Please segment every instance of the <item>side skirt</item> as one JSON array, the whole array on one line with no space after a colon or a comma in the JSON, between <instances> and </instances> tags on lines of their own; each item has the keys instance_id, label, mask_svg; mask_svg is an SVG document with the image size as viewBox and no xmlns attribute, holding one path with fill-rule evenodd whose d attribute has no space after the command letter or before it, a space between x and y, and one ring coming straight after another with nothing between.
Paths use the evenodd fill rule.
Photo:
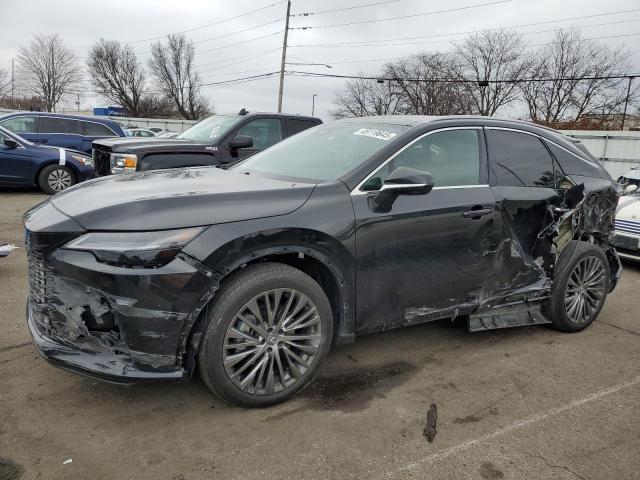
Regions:
<instances>
[{"instance_id":1,"label":"side skirt","mask_svg":"<svg viewBox=\"0 0 640 480\"><path fill-rule=\"evenodd\" d=\"M528 305L524 304L501 307L477 313L470 315L468 322L468 331L473 332L523 326L552 323L542 312L542 303Z\"/></svg>"}]
</instances>

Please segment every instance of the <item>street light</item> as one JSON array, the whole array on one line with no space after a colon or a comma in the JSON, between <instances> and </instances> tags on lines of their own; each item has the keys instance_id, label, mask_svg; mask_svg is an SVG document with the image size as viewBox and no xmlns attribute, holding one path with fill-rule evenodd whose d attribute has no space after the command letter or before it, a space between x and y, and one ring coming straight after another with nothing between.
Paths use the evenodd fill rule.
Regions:
<instances>
[{"instance_id":1,"label":"street light","mask_svg":"<svg viewBox=\"0 0 640 480\"><path fill-rule=\"evenodd\" d=\"M314 114L315 106L315 97L319 96L317 94L313 94L312 99L312 109L311 116L315 115Z\"/></svg>"}]
</instances>

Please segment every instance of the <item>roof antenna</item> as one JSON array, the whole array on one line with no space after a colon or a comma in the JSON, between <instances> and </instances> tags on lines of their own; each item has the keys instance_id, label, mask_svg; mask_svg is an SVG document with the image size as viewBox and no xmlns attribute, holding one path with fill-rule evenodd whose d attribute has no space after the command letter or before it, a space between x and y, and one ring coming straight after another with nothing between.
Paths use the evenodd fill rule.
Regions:
<instances>
[{"instance_id":1,"label":"roof antenna","mask_svg":"<svg viewBox=\"0 0 640 480\"><path fill-rule=\"evenodd\" d=\"M250 112L248 111L243 107L239 112L239 115L246 115Z\"/></svg>"}]
</instances>

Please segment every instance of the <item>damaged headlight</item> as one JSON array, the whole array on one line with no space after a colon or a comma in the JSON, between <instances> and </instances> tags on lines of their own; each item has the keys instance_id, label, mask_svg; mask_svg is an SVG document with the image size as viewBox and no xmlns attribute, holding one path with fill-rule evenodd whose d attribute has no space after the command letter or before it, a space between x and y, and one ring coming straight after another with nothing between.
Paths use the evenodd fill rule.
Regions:
<instances>
[{"instance_id":1,"label":"damaged headlight","mask_svg":"<svg viewBox=\"0 0 640 480\"><path fill-rule=\"evenodd\" d=\"M66 244L63 248L69 250L89 251L100 261L111 265L135 268L156 268L167 264L179 253L182 248L204 230L203 226L185 229L144 232L104 232L88 233Z\"/></svg>"},{"instance_id":2,"label":"damaged headlight","mask_svg":"<svg viewBox=\"0 0 640 480\"><path fill-rule=\"evenodd\" d=\"M136 171L137 163L137 156L134 154L128 154L110 153L110 165L112 174L127 173L131 173Z\"/></svg>"}]
</instances>

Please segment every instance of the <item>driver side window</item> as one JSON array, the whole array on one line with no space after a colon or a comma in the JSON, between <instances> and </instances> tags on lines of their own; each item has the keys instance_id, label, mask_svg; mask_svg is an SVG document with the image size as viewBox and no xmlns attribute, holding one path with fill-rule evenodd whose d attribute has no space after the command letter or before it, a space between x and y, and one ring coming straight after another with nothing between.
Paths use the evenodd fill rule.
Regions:
<instances>
[{"instance_id":1,"label":"driver side window","mask_svg":"<svg viewBox=\"0 0 640 480\"><path fill-rule=\"evenodd\" d=\"M265 118L251 121L239 129L236 135L245 135L253 138L253 148L257 150L262 150L282 140L281 123L279 119L271 119Z\"/></svg>"},{"instance_id":2,"label":"driver side window","mask_svg":"<svg viewBox=\"0 0 640 480\"><path fill-rule=\"evenodd\" d=\"M455 129L446 130L427 135L416 141L393 158L388 164L384 166L363 185L363 190L379 190L390 172L401 166L409 167L431 173L436 187L470 185L475 185L479 183L480 164L480 148L479 129Z\"/></svg>"}]
</instances>

